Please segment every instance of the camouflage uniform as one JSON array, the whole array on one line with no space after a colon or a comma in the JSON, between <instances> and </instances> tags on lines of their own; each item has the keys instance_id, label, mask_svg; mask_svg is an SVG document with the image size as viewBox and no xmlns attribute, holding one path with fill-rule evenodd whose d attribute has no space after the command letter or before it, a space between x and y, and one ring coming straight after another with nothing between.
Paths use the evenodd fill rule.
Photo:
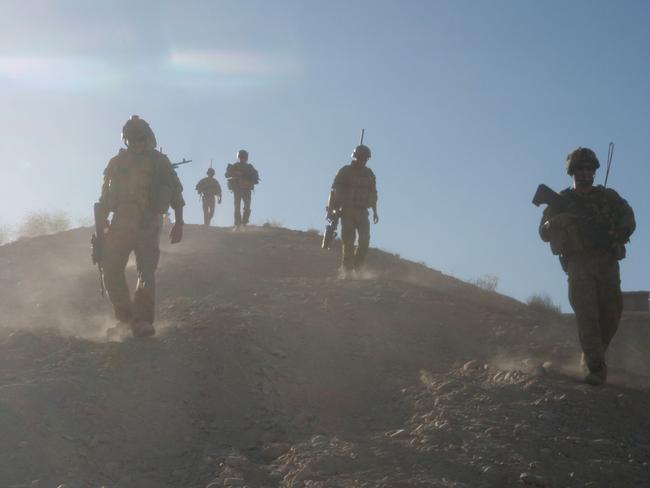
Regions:
<instances>
[{"instance_id":1,"label":"camouflage uniform","mask_svg":"<svg viewBox=\"0 0 650 488\"><path fill-rule=\"evenodd\" d=\"M225 175L228 180L228 188L233 192L234 198L234 226L248 225L251 212L251 203L252 191L254 187L259 181L259 174L253 165L249 163L240 161L233 164L228 165ZM243 217L241 208L243 201Z\"/></svg>"},{"instance_id":2,"label":"camouflage uniform","mask_svg":"<svg viewBox=\"0 0 650 488\"><path fill-rule=\"evenodd\" d=\"M601 370L605 365L605 353L617 329L623 308L618 261L626 255L624 245L635 228L634 210L614 190L596 186L587 193L581 193L569 188L560 193L568 205L564 212L549 207L545 210L539 229L540 236L546 242L550 242L553 252L560 255L563 267L568 274L569 300L575 313L580 341L588 368L592 372ZM554 217L559 217L561 212L567 217L561 225L548 226Z\"/></svg>"},{"instance_id":3,"label":"camouflage uniform","mask_svg":"<svg viewBox=\"0 0 650 488\"><path fill-rule=\"evenodd\" d=\"M204 217L204 225L209 226L214 215L216 203L216 196L221 200L222 190L218 181L213 176L207 176L199 181L196 187L197 192L201 195Z\"/></svg>"},{"instance_id":4,"label":"camouflage uniform","mask_svg":"<svg viewBox=\"0 0 650 488\"><path fill-rule=\"evenodd\" d=\"M159 239L162 222L162 214L166 213L170 205L175 209L183 207L182 186L167 156L151 148L138 155L129 149L121 149L117 155L110 160L104 172L104 181L99 202L105 215L114 212L106 234L102 257L104 280L117 320L126 324L153 323L155 298L155 273L160 256ZM138 281L132 301L125 276L125 270L131 252L135 253Z\"/></svg>"},{"instance_id":5,"label":"camouflage uniform","mask_svg":"<svg viewBox=\"0 0 650 488\"><path fill-rule=\"evenodd\" d=\"M375 208L377 201L376 179L372 170L359 162L354 161L339 170L332 185L332 194L336 207L341 208L341 236L343 247L342 263L345 270L360 269L363 265L368 252L370 237L370 226L368 208ZM355 252L355 238L358 233L358 245Z\"/></svg>"}]
</instances>

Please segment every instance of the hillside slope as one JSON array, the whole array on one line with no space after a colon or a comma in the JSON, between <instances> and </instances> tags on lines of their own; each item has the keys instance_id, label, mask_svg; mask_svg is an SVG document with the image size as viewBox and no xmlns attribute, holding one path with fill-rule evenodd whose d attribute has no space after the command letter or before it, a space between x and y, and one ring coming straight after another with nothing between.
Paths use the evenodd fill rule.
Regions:
<instances>
[{"instance_id":1,"label":"hillside slope","mask_svg":"<svg viewBox=\"0 0 650 488\"><path fill-rule=\"evenodd\" d=\"M21 241L0 248L0 487L135 487L365 487L650 486L650 405L647 349L650 344L650 323L645 315L624 322L611 350L612 385L594 389L581 384L574 327L568 318L537 314L513 299L485 291L390 254L372 249L367 280L337 280L336 253L322 252L315 234L272 228L251 228L243 233L188 225L183 244L164 247L158 277L158 335L151 340L105 341L105 330L113 324L109 303L100 296L96 271L88 262L88 228Z\"/></svg>"}]
</instances>

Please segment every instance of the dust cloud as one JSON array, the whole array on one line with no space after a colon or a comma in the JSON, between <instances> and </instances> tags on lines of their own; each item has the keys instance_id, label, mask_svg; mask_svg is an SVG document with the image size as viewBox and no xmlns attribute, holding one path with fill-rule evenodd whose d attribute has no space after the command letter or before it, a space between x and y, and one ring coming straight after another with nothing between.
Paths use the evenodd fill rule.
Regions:
<instances>
[{"instance_id":1,"label":"dust cloud","mask_svg":"<svg viewBox=\"0 0 650 488\"><path fill-rule=\"evenodd\" d=\"M512 486L524 479L556 486L572 486L572 479L599 486L642 486L650 453L647 359L640 353L650 347L648 317L626 317L610 351L613 384L599 389L586 388L576 371L579 347L571 317L544 315L511 298L484 290L373 248L361 279L338 279L338 251L323 252L318 235L272 227L241 232L187 225L184 242L171 248L162 238L162 256L158 273L157 334L152 340L137 340L123 334L107 342L106 332L114 323L109 302L100 296L97 270L89 263L89 228L26 240L0 247L0 410L0 453L11 453L10 469L0 470L0 486L99 486L133 488L168 486L207 487L235 486L276 487ZM597 479L589 466L600 459ZM135 283L134 268L128 268L129 283Z\"/></svg>"}]
</instances>

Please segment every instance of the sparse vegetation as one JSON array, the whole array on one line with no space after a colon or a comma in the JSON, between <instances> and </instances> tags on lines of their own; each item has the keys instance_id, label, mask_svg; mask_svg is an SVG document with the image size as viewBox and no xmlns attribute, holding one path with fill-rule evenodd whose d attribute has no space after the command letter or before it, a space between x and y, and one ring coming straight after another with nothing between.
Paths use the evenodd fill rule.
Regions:
<instances>
[{"instance_id":1,"label":"sparse vegetation","mask_svg":"<svg viewBox=\"0 0 650 488\"><path fill-rule=\"evenodd\" d=\"M282 227L282 222L274 219L270 219L272 220L267 220L263 225L263 227L267 227L280 228Z\"/></svg>"},{"instance_id":2,"label":"sparse vegetation","mask_svg":"<svg viewBox=\"0 0 650 488\"><path fill-rule=\"evenodd\" d=\"M482 289L488 291L495 292L498 286L499 277L493 274L486 274L476 279L473 284Z\"/></svg>"},{"instance_id":3,"label":"sparse vegetation","mask_svg":"<svg viewBox=\"0 0 650 488\"><path fill-rule=\"evenodd\" d=\"M306 231L309 234L319 236L321 235L321 231L319 229L315 228L311 228Z\"/></svg>"},{"instance_id":4,"label":"sparse vegetation","mask_svg":"<svg viewBox=\"0 0 650 488\"><path fill-rule=\"evenodd\" d=\"M526 301L527 305L531 308L535 310L543 313L554 314L562 314L561 307L553 302L549 295L545 294L532 294Z\"/></svg>"},{"instance_id":5,"label":"sparse vegetation","mask_svg":"<svg viewBox=\"0 0 650 488\"><path fill-rule=\"evenodd\" d=\"M10 240L11 232L11 231L10 227L6 226L0 226L0 245L2 245L6 243Z\"/></svg>"},{"instance_id":6,"label":"sparse vegetation","mask_svg":"<svg viewBox=\"0 0 650 488\"><path fill-rule=\"evenodd\" d=\"M71 222L70 218L65 212L59 211L51 212L39 211L28 214L23 221L18 231L18 236L22 238L28 237L32 237L64 231L70 228Z\"/></svg>"}]
</instances>

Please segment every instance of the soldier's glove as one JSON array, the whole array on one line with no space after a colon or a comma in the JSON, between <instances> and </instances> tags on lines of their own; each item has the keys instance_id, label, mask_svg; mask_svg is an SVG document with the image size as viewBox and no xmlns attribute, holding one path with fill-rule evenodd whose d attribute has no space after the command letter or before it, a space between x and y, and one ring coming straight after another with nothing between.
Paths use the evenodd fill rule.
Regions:
<instances>
[{"instance_id":1,"label":"soldier's glove","mask_svg":"<svg viewBox=\"0 0 650 488\"><path fill-rule=\"evenodd\" d=\"M375 211L373 214L373 220L374 224L377 224L379 221L379 217L377 213Z\"/></svg>"},{"instance_id":2,"label":"soldier's glove","mask_svg":"<svg viewBox=\"0 0 650 488\"><path fill-rule=\"evenodd\" d=\"M576 218L573 214L565 213L561 213L557 215L550 218L544 225L546 228L553 230L566 228L576 223Z\"/></svg>"}]
</instances>

